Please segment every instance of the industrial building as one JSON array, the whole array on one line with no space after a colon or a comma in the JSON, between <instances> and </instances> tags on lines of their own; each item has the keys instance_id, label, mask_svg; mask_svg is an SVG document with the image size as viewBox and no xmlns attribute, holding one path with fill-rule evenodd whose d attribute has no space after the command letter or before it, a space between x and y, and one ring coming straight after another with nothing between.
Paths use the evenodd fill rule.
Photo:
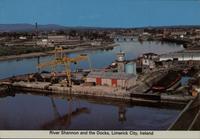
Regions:
<instances>
[{"instance_id":1,"label":"industrial building","mask_svg":"<svg viewBox=\"0 0 200 139\"><path fill-rule=\"evenodd\" d=\"M128 89L132 87L136 84L137 75L136 70L136 63L134 62L130 62L128 64L125 60L125 54L124 52L121 52L117 53L117 61L116 59L117 67L117 72L107 71L94 71L89 73L86 79L86 82L93 82L97 85L102 85L107 86L118 87Z\"/></svg>"},{"instance_id":2,"label":"industrial building","mask_svg":"<svg viewBox=\"0 0 200 139\"><path fill-rule=\"evenodd\" d=\"M158 59L158 55L153 53L145 53L144 55L143 53L142 64L142 65L147 67L151 69L153 69L155 66L155 62L154 61L157 57Z\"/></svg>"},{"instance_id":3,"label":"industrial building","mask_svg":"<svg viewBox=\"0 0 200 139\"><path fill-rule=\"evenodd\" d=\"M175 60L182 61L190 61L188 60L196 61L200 61L200 51L198 50L194 50L196 51L187 51L174 53L164 54L160 56L159 61Z\"/></svg>"},{"instance_id":4,"label":"industrial building","mask_svg":"<svg viewBox=\"0 0 200 139\"><path fill-rule=\"evenodd\" d=\"M117 72L119 72L120 74L120 72L124 73L125 72L127 74L132 74L137 75L136 70L136 63L132 61L133 62L128 62L127 64L127 61L125 59L125 53L124 52L121 52L117 53L117 61L116 59L117 67Z\"/></svg>"},{"instance_id":5,"label":"industrial building","mask_svg":"<svg viewBox=\"0 0 200 139\"><path fill-rule=\"evenodd\" d=\"M116 59L117 62L118 67L117 65L117 71L120 72L124 72L125 68L125 53L124 52L121 52L117 53L117 61Z\"/></svg>"},{"instance_id":6,"label":"industrial building","mask_svg":"<svg viewBox=\"0 0 200 139\"><path fill-rule=\"evenodd\" d=\"M158 60L158 55L153 53L146 53L144 54L137 59L137 68L141 70L140 71L145 73L148 72L156 67L155 62L156 61Z\"/></svg>"},{"instance_id":7,"label":"industrial building","mask_svg":"<svg viewBox=\"0 0 200 139\"><path fill-rule=\"evenodd\" d=\"M136 75L132 74L128 74L121 72L120 73L116 72L109 72L102 71L98 72L90 72L87 77L86 80L86 82L93 82L97 85L102 85L115 87L119 87L128 89L135 85L136 83Z\"/></svg>"},{"instance_id":8,"label":"industrial building","mask_svg":"<svg viewBox=\"0 0 200 139\"><path fill-rule=\"evenodd\" d=\"M62 35L49 35L48 38L48 42L53 43L58 43L65 42L67 40L66 36Z\"/></svg>"}]
</instances>

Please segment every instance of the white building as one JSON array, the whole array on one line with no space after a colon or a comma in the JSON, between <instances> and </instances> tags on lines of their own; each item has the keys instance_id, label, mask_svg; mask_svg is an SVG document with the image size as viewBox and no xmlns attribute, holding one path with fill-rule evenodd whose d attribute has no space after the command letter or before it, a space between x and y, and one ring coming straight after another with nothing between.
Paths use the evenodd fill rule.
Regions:
<instances>
[{"instance_id":1,"label":"white building","mask_svg":"<svg viewBox=\"0 0 200 139\"><path fill-rule=\"evenodd\" d=\"M171 53L162 55L159 57L159 61L175 60L182 61L191 61L189 60L196 61L200 61L200 51L194 51L196 52L192 51L187 51L189 52L183 52Z\"/></svg>"},{"instance_id":2,"label":"white building","mask_svg":"<svg viewBox=\"0 0 200 139\"><path fill-rule=\"evenodd\" d=\"M158 59L158 55L153 53L146 53L145 55L144 53L141 59L142 63L141 61L143 67L147 67L151 69L153 69L155 66L155 61L154 61L157 57Z\"/></svg>"},{"instance_id":3,"label":"white building","mask_svg":"<svg viewBox=\"0 0 200 139\"><path fill-rule=\"evenodd\" d=\"M28 38L25 36L20 36L19 39L22 40L26 40Z\"/></svg>"}]
</instances>

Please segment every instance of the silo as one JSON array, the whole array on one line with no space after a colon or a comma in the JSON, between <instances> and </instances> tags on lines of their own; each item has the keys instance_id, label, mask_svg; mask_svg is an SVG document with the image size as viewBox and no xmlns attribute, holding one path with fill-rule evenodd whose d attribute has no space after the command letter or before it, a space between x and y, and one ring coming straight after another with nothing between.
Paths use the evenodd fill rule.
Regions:
<instances>
[{"instance_id":1,"label":"silo","mask_svg":"<svg viewBox=\"0 0 200 139\"><path fill-rule=\"evenodd\" d=\"M129 62L131 63L127 63L125 67L125 73L129 74L133 74L136 75L137 74L136 71L136 63L134 62Z\"/></svg>"},{"instance_id":2,"label":"silo","mask_svg":"<svg viewBox=\"0 0 200 139\"><path fill-rule=\"evenodd\" d=\"M125 59L125 53L124 52L121 52L117 53L117 60L118 68L118 72L124 72L125 70L125 64L124 66Z\"/></svg>"}]
</instances>

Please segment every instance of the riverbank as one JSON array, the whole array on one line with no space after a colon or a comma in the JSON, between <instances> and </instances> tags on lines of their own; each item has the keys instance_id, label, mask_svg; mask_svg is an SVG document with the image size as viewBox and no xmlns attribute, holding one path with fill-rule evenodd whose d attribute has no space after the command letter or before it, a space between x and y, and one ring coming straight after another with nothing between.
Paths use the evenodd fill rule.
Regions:
<instances>
[{"instance_id":1,"label":"riverbank","mask_svg":"<svg viewBox=\"0 0 200 139\"><path fill-rule=\"evenodd\" d=\"M40 52L36 52L24 54L17 55L1 56L0 57L0 61L13 60L17 59L17 60L25 58L43 57L44 56L53 55L55 53L53 49L52 51ZM64 49L63 52L66 53L71 53L83 51L90 50L88 51L92 50L107 49L111 49L115 47L116 46L118 45L112 44L106 44L108 45L104 45L89 47L78 47L73 49L69 48L71 49Z\"/></svg>"}]
</instances>

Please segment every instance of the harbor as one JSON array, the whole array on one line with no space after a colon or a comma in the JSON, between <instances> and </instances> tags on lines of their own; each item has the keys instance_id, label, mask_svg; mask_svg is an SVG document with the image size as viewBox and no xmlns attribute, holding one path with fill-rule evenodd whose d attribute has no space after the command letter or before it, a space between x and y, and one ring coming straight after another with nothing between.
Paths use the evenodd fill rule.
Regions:
<instances>
[{"instance_id":1,"label":"harbor","mask_svg":"<svg viewBox=\"0 0 200 139\"><path fill-rule=\"evenodd\" d=\"M126 110L122 107L131 107L134 105L141 107L152 107L156 109L167 109L171 111L175 110L180 112L190 101L193 101L197 93L193 92L183 92L185 87L180 85L181 78L169 86L168 90L162 90L162 92L152 90L152 86L155 85L164 78L173 71L177 72L184 78L183 72L185 68L184 64L177 64L177 62L173 64L167 64L165 61L164 68L158 59L159 54L143 53L137 55L139 56L129 57L133 54L126 53L126 49L135 49L134 44L139 44L135 42L128 43L122 42L112 50L109 50L115 52L111 56L111 61L107 61L106 63L96 63L102 65L95 65L93 61L93 55L89 54L76 53L71 55L69 59L74 63L74 59L84 61L76 69L77 65L72 64L71 66L70 73L71 85L67 77L69 70L60 65L56 68L47 67L56 59L55 56L61 56L60 51L49 59L49 57L44 57L40 59L39 64L37 59L33 60L35 63L32 68L34 69L31 74L30 72L23 74L19 74L12 76L5 76L1 80L1 97L6 99L9 96L14 98L18 96L28 97L33 98L30 96L40 96L49 98L65 98L67 101L77 103L77 101L85 101L92 104L95 103L102 105L110 105L115 107L119 107L123 114ZM69 123L69 114L61 118L57 119L52 123L48 123L41 127L43 129L49 129L54 124L58 124L61 119L66 119ZM97 51L97 56L101 57L107 53L111 53L108 50L101 53ZM191 71L193 76L198 74L196 69L192 72L192 70L188 69L188 76ZM172 121L167 123L164 128L166 130L173 121L171 118ZM83 107L83 111L80 107L80 112L82 111L88 113L89 111ZM75 115L79 113L79 107L74 113ZM152 129L164 129L159 127L152 127ZM143 127L136 127L136 129L146 129ZM21 127L16 127L13 129L24 129ZM82 65L85 69L79 69ZM122 116L122 121L126 121ZM177 50L181 50L178 46ZM90 55L90 58L86 57L86 56ZM42 70L44 66L46 70ZM77 129L72 127L69 125L72 129ZM93 54L95 59L96 54ZM57 62L62 64L62 61ZM58 68L58 71L53 70ZM54 102L52 107L55 107ZM59 124L59 129L62 127ZM24 62L21 60L17 62ZM162 49L166 48L160 47ZM107 127L103 129L109 128Z\"/></svg>"},{"instance_id":2,"label":"harbor","mask_svg":"<svg viewBox=\"0 0 200 139\"><path fill-rule=\"evenodd\" d=\"M163 66L156 69L154 61L147 58L145 54L142 56L145 58L138 58L137 62L125 59L125 52L117 52L116 55L116 63L112 63L111 65L104 69L92 69L79 72L75 72L71 73L70 69L65 68L65 71L59 72L52 71L51 73L37 73L13 77L2 81L0 85L7 85L7 87L16 90L37 92L50 93L54 94L57 93L59 94L78 95L109 97L114 98L129 99L133 96L142 96L142 94L145 96L154 96L158 98L158 101L161 101L161 98L166 98L161 96L157 93L146 93L152 88L150 88L153 84L164 76L171 69L163 70ZM39 64L39 68L44 68L50 66L57 66L57 63L61 64L54 60L43 64ZM79 56L71 59L69 58L73 62L79 62L75 60L77 59L81 61L89 59L85 56ZM55 56L62 56L64 53L57 49ZM140 67L141 65L143 70L141 74L137 74L137 71ZM140 64L140 63L146 61L153 63L150 65L144 63ZM151 67L149 66L154 66L152 71L148 71ZM130 99L139 99L134 97ZM60 57L56 57L53 59L57 59ZM90 67L91 65L89 62L88 64ZM70 73L70 77L68 76Z\"/></svg>"}]
</instances>

